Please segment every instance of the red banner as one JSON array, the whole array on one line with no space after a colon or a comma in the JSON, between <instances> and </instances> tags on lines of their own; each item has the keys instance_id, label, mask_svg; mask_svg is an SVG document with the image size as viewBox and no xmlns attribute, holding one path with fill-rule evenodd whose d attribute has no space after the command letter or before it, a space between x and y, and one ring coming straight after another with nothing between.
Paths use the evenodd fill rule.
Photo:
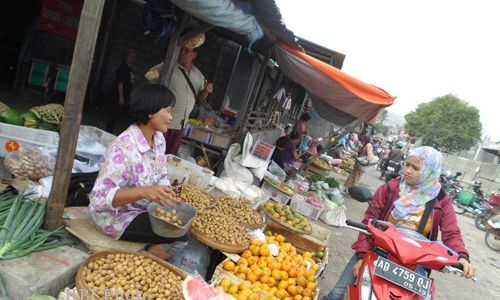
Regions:
<instances>
[{"instance_id":1,"label":"red banner","mask_svg":"<svg viewBox=\"0 0 500 300\"><path fill-rule=\"evenodd\" d=\"M39 21L40 30L46 31L72 39L76 39L81 11L83 4L83 0L43 0Z\"/></svg>"}]
</instances>

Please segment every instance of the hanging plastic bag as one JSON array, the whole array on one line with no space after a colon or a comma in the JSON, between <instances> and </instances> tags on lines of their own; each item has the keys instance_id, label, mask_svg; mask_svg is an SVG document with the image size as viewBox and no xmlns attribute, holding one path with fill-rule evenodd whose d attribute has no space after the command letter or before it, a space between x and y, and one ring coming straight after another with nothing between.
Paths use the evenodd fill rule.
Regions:
<instances>
[{"instance_id":1,"label":"hanging plastic bag","mask_svg":"<svg viewBox=\"0 0 500 300\"><path fill-rule=\"evenodd\" d=\"M224 170L221 176L226 176L230 177L237 178L242 182L250 186L253 182L253 176L252 172L247 169L240 164L241 157L239 154L242 146L236 143L231 145L225 158L224 163Z\"/></svg>"},{"instance_id":2,"label":"hanging plastic bag","mask_svg":"<svg viewBox=\"0 0 500 300\"><path fill-rule=\"evenodd\" d=\"M49 153L49 152L42 148L24 146L19 150L9 154L5 157L4 166L15 176L22 179L28 179L33 181L37 181L42 178L52 175L54 171L55 160Z\"/></svg>"}]
</instances>

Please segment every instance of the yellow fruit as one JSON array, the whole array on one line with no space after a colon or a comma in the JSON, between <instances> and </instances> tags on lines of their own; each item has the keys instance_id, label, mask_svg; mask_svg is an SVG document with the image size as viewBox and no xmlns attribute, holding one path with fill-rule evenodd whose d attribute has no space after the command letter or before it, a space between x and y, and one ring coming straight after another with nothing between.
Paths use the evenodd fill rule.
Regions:
<instances>
[{"instance_id":1,"label":"yellow fruit","mask_svg":"<svg viewBox=\"0 0 500 300\"><path fill-rule=\"evenodd\" d=\"M242 294L240 294L235 298L238 300L247 300L248 298L248 297Z\"/></svg>"},{"instance_id":2,"label":"yellow fruit","mask_svg":"<svg viewBox=\"0 0 500 300\"><path fill-rule=\"evenodd\" d=\"M286 290L288 286L289 285L287 281L283 280L279 282L277 287L279 288L277 289L282 289Z\"/></svg>"},{"instance_id":3,"label":"yellow fruit","mask_svg":"<svg viewBox=\"0 0 500 300\"><path fill-rule=\"evenodd\" d=\"M248 300L260 300L260 294L258 293L252 293L248 298Z\"/></svg>"},{"instance_id":4,"label":"yellow fruit","mask_svg":"<svg viewBox=\"0 0 500 300\"><path fill-rule=\"evenodd\" d=\"M281 271L281 279L283 280L287 280L289 278L288 274L289 273L285 271Z\"/></svg>"},{"instance_id":5,"label":"yellow fruit","mask_svg":"<svg viewBox=\"0 0 500 300\"><path fill-rule=\"evenodd\" d=\"M241 255L241 257L245 258L246 259L247 259L252 256L252 254L250 250L245 250Z\"/></svg>"},{"instance_id":6,"label":"yellow fruit","mask_svg":"<svg viewBox=\"0 0 500 300\"><path fill-rule=\"evenodd\" d=\"M312 282L308 282L307 284L307 288L313 291L315 291L317 286L316 283Z\"/></svg>"},{"instance_id":7,"label":"yellow fruit","mask_svg":"<svg viewBox=\"0 0 500 300\"><path fill-rule=\"evenodd\" d=\"M260 277L259 281L264 284L268 283L269 281L269 277L268 275L264 275Z\"/></svg>"},{"instance_id":8,"label":"yellow fruit","mask_svg":"<svg viewBox=\"0 0 500 300\"><path fill-rule=\"evenodd\" d=\"M241 282L238 287L240 291L249 290L251 287L251 285L247 282Z\"/></svg>"},{"instance_id":9,"label":"yellow fruit","mask_svg":"<svg viewBox=\"0 0 500 300\"><path fill-rule=\"evenodd\" d=\"M272 271L272 276L276 281L277 279L277 281L281 279L282 272L280 270L276 269Z\"/></svg>"},{"instance_id":10,"label":"yellow fruit","mask_svg":"<svg viewBox=\"0 0 500 300\"><path fill-rule=\"evenodd\" d=\"M225 292L229 286L230 288L231 282L229 279L225 278L224 278L220 281L219 285L224 288Z\"/></svg>"},{"instance_id":11,"label":"yellow fruit","mask_svg":"<svg viewBox=\"0 0 500 300\"><path fill-rule=\"evenodd\" d=\"M302 290L302 294L305 298L306 296L308 297L312 297L314 293L311 289L307 288L304 288L303 292Z\"/></svg>"},{"instance_id":12,"label":"yellow fruit","mask_svg":"<svg viewBox=\"0 0 500 300\"><path fill-rule=\"evenodd\" d=\"M238 273L237 276L238 277L244 280L246 279L246 274L244 273Z\"/></svg>"},{"instance_id":13,"label":"yellow fruit","mask_svg":"<svg viewBox=\"0 0 500 300\"><path fill-rule=\"evenodd\" d=\"M234 284L230 284L232 285L228 288L228 293L232 294L236 294L238 291L238 285Z\"/></svg>"},{"instance_id":14,"label":"yellow fruit","mask_svg":"<svg viewBox=\"0 0 500 300\"><path fill-rule=\"evenodd\" d=\"M268 281L268 284L270 287L274 287L275 286L277 281L274 277L270 277Z\"/></svg>"},{"instance_id":15,"label":"yellow fruit","mask_svg":"<svg viewBox=\"0 0 500 300\"><path fill-rule=\"evenodd\" d=\"M293 278L289 278L287 281L289 285L291 285L295 286L296 284L296 280Z\"/></svg>"},{"instance_id":16,"label":"yellow fruit","mask_svg":"<svg viewBox=\"0 0 500 300\"><path fill-rule=\"evenodd\" d=\"M248 262L245 258L241 257L237 262L238 267L239 266L243 265L248 266Z\"/></svg>"},{"instance_id":17,"label":"yellow fruit","mask_svg":"<svg viewBox=\"0 0 500 300\"><path fill-rule=\"evenodd\" d=\"M257 277L254 273L250 273L246 275L248 276L246 277L248 281L251 281L249 282L253 283L257 281Z\"/></svg>"},{"instance_id":18,"label":"yellow fruit","mask_svg":"<svg viewBox=\"0 0 500 300\"><path fill-rule=\"evenodd\" d=\"M270 251L267 245L268 244L265 244L261 246L259 250L259 254L262 256L266 257L270 255Z\"/></svg>"},{"instance_id":19,"label":"yellow fruit","mask_svg":"<svg viewBox=\"0 0 500 300\"><path fill-rule=\"evenodd\" d=\"M235 269L235 265L233 261L229 260L227 260L224 264L223 266L224 270L232 272L230 271L233 271Z\"/></svg>"},{"instance_id":20,"label":"yellow fruit","mask_svg":"<svg viewBox=\"0 0 500 300\"><path fill-rule=\"evenodd\" d=\"M296 300L303 300L303 296L299 294L298 294L296 295L295 295L293 299Z\"/></svg>"},{"instance_id":21,"label":"yellow fruit","mask_svg":"<svg viewBox=\"0 0 500 300\"><path fill-rule=\"evenodd\" d=\"M303 287L306 287L307 286L307 282L308 282L306 278L302 276L296 279L296 285Z\"/></svg>"},{"instance_id":22,"label":"yellow fruit","mask_svg":"<svg viewBox=\"0 0 500 300\"><path fill-rule=\"evenodd\" d=\"M278 289L278 290L275 294L276 297L280 299L283 299L288 296L288 294L285 290L281 289Z\"/></svg>"},{"instance_id":23,"label":"yellow fruit","mask_svg":"<svg viewBox=\"0 0 500 300\"><path fill-rule=\"evenodd\" d=\"M297 291L297 287L294 285L289 285L287 288L288 293L292 296L294 296L298 294Z\"/></svg>"}]
</instances>

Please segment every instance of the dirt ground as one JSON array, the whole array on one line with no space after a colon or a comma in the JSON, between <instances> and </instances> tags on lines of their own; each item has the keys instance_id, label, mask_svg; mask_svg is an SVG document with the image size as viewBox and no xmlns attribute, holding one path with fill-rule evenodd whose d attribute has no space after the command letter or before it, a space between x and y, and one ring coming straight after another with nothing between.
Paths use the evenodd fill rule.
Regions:
<instances>
[{"instance_id":1,"label":"dirt ground","mask_svg":"<svg viewBox=\"0 0 500 300\"><path fill-rule=\"evenodd\" d=\"M450 299L457 300L476 299L481 300L500 299L500 253L494 252L485 246L484 238L485 234L474 226L474 219L469 215L459 215L458 220L465 242L470 254L472 262L478 269L478 281L466 280L458 275L433 272L430 276L435 279L437 286L437 299ZM318 223L331 229L331 237L329 243L329 264L321 276L319 284L320 288L320 297L328 293L332 289L353 252L350 245L357 239L358 233L350 229L333 227L320 222ZM347 218L360 221L368 204L358 202L346 197L345 202ZM374 192L383 182L377 178L379 172L373 169L366 171L360 183L366 185ZM345 177L337 177L341 182L345 181Z\"/></svg>"}]
</instances>

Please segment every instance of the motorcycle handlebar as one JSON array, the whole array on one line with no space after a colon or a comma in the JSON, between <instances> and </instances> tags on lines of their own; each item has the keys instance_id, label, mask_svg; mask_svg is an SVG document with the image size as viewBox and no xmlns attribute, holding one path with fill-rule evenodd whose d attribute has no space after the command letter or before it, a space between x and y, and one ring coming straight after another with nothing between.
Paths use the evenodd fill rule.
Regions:
<instances>
[{"instance_id":1,"label":"motorcycle handlebar","mask_svg":"<svg viewBox=\"0 0 500 300\"><path fill-rule=\"evenodd\" d=\"M350 226L358 228L363 230L367 230L368 228L368 226L366 224L350 220L346 220L346 224Z\"/></svg>"}]
</instances>

